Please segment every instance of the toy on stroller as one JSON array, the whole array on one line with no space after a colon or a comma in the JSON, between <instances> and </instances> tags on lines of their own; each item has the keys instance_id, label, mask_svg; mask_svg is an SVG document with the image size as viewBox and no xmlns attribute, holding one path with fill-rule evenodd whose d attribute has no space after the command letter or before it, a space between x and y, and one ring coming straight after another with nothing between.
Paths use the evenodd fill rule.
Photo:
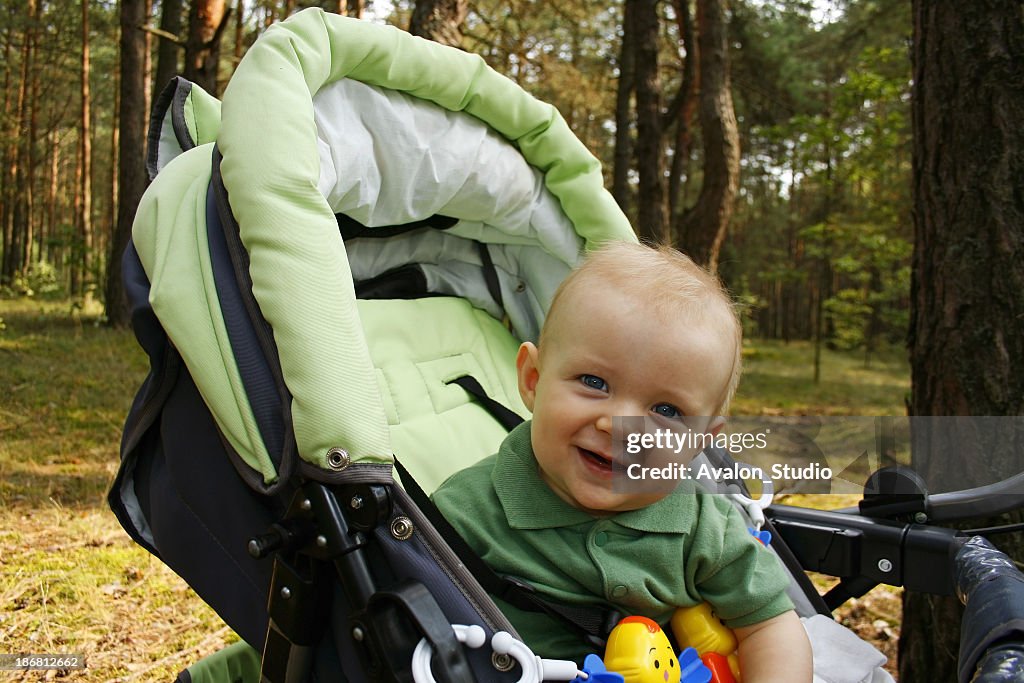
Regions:
<instances>
[{"instance_id":1,"label":"toy on stroller","mask_svg":"<svg viewBox=\"0 0 1024 683\"><path fill-rule=\"evenodd\" d=\"M153 119L147 162L154 180L140 206L123 269L137 337L151 359L151 371L129 414L122 445L122 465L109 497L113 510L132 537L178 572L263 657L242 643L183 672L183 680L508 681L544 675L511 636L515 631L487 594L537 605L527 588L489 574L457 541L438 532L424 495L455 471L491 453L524 410L516 391L512 364L518 340L535 338L554 290L588 246L608 239L635 240L628 222L603 187L601 169L551 106L535 100L474 56L411 37L397 30L309 10L269 29L243 59L221 103L180 78L166 90ZM966 566L968 579L999 563L997 554L944 529L889 519L772 506L763 513L782 539L774 548L793 571L793 595L803 616L822 614L878 581L946 594L954 592L953 566ZM997 667L1019 656L1019 610L988 621L961 657L965 681L993 642L1005 648L990 656ZM840 589L821 601L801 568L844 576ZM590 612L565 615L567 626L600 638L609 626ZM883 680L873 659L859 680ZM983 582L1019 591L1012 570L1008 579ZM920 499L920 510L936 513L942 501ZM727 454L711 450L701 457L726 463Z\"/></svg>"}]
</instances>

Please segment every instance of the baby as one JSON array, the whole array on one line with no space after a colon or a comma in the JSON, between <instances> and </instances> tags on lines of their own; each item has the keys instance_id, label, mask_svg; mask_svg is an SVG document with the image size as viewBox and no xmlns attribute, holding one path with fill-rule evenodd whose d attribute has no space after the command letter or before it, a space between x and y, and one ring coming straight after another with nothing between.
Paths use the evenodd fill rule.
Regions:
<instances>
[{"instance_id":1,"label":"baby","mask_svg":"<svg viewBox=\"0 0 1024 683\"><path fill-rule=\"evenodd\" d=\"M804 631L785 592L789 579L777 559L750 535L741 516L723 496L704 493L685 480L671 496L666 490L632 486L622 479L623 444L613 444L613 417L648 416L707 433L717 433L739 379L741 328L730 299L715 279L677 251L613 242L592 253L559 287L537 344L523 342L516 359L520 395L533 418L509 433L497 454L449 478L433 496L435 504L471 546L497 573L523 580L552 602L573 605L610 605L626 615L643 615L665 625L676 608L707 602L737 637L743 683L811 681L811 651ZM540 656L580 662L592 649L561 622L544 613L521 610L497 600L526 643Z\"/></svg>"}]
</instances>

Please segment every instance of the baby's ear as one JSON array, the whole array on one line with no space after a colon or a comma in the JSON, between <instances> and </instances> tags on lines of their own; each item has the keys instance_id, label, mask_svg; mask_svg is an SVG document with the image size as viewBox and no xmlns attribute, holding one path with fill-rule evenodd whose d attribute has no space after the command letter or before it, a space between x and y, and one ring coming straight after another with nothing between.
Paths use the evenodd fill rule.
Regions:
<instances>
[{"instance_id":1,"label":"baby's ear","mask_svg":"<svg viewBox=\"0 0 1024 683\"><path fill-rule=\"evenodd\" d=\"M537 385L539 378L539 349L531 342L523 342L519 348L516 359L519 392L523 402L527 409L533 412Z\"/></svg>"},{"instance_id":2,"label":"baby's ear","mask_svg":"<svg viewBox=\"0 0 1024 683\"><path fill-rule=\"evenodd\" d=\"M711 418L706 432L713 435L717 435L724 427L726 423L726 418L723 416L716 416Z\"/></svg>"}]
</instances>

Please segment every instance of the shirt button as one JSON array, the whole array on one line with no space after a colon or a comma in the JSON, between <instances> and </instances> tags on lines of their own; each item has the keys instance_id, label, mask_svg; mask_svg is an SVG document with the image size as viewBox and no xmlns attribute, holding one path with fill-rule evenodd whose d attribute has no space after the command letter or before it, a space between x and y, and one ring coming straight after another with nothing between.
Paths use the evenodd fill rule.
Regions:
<instances>
[{"instance_id":1,"label":"shirt button","mask_svg":"<svg viewBox=\"0 0 1024 683\"><path fill-rule=\"evenodd\" d=\"M613 588L611 593L612 597L617 598L622 598L626 596L629 592L628 588L624 585L618 585Z\"/></svg>"},{"instance_id":2,"label":"shirt button","mask_svg":"<svg viewBox=\"0 0 1024 683\"><path fill-rule=\"evenodd\" d=\"M598 532L594 537L594 541L595 545L599 546L603 546L607 541L608 537L607 533L603 532Z\"/></svg>"}]
</instances>

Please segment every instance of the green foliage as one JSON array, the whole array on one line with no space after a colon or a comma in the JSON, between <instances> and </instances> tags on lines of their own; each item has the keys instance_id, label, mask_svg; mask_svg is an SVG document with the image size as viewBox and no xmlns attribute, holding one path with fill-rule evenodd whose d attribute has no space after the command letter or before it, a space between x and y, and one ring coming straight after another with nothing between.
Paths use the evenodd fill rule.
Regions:
<instances>
[{"instance_id":1,"label":"green foliage","mask_svg":"<svg viewBox=\"0 0 1024 683\"><path fill-rule=\"evenodd\" d=\"M45 261L37 261L31 265L25 275L15 280L15 291L19 289L20 283L20 293L24 296L32 297L37 296L49 298L58 298L65 294L60 280L58 271L54 265Z\"/></svg>"},{"instance_id":2,"label":"green foliage","mask_svg":"<svg viewBox=\"0 0 1024 683\"><path fill-rule=\"evenodd\" d=\"M743 45L736 55L735 71L738 109L744 112L745 152L740 202L723 261L723 277L758 302L755 333L769 337L810 338L814 333L815 301L822 299L827 341L838 348L872 350L880 344L901 342L905 335L909 304L909 261L911 252L909 115L910 67L903 41L910 24L905 9L889 0L843 5L832 24L817 27L810 23L807 3L773 2L741 5L732 23Z\"/></svg>"}]
</instances>

